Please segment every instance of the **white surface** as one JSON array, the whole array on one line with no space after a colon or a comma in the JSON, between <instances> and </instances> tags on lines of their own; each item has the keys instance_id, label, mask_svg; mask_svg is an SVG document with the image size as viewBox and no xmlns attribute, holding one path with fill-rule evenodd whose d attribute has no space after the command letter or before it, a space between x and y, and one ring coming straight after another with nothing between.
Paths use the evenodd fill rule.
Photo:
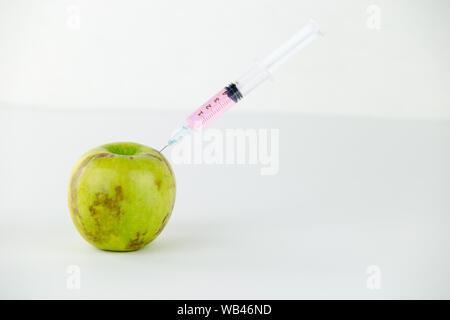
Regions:
<instances>
[{"instance_id":1,"label":"white surface","mask_svg":"<svg viewBox=\"0 0 450 320\"><path fill-rule=\"evenodd\" d=\"M164 232L143 250L131 253L115 253L99 251L88 244L80 237L71 222L66 202L66 191L69 172L77 157L91 147L114 140L130 140L158 147L164 144L175 115L156 115L139 112L98 112L0 108L1 163L0 218L0 298L332 298L450 298L449 220L450 204L450 122L442 121L304 116L240 117L231 112L215 124L223 128L280 128L280 170L278 175L261 177L258 166L209 165L176 165L177 199L173 214ZM381 270L381 290L368 290L366 268L376 264ZM67 290L68 265L78 265L81 271L81 290Z\"/></svg>"},{"instance_id":2,"label":"white surface","mask_svg":"<svg viewBox=\"0 0 450 320\"><path fill-rule=\"evenodd\" d=\"M262 58L284 42L313 16L325 31L325 38L318 40L278 71L275 84L264 84L264 94L252 93L245 108L240 108L235 112L258 114L262 112L302 113L306 112L369 115L377 116L450 118L449 73L450 39L450 2L446 0L375 0L323 0L305 1L283 0L233 0L221 1L199 0L73 0L69 1L51 0L0 0L0 103L12 103L21 106L50 106L54 108L140 108L149 110L174 109L186 115L220 89L247 70L257 58ZM380 29L369 29L374 4L380 11Z\"/></svg>"}]
</instances>

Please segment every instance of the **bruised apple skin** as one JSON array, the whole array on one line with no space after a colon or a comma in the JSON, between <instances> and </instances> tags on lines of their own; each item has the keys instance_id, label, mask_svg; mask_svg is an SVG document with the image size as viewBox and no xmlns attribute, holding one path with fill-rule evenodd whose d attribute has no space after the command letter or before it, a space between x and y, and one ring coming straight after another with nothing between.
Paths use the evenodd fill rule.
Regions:
<instances>
[{"instance_id":1,"label":"bruised apple skin","mask_svg":"<svg viewBox=\"0 0 450 320\"><path fill-rule=\"evenodd\" d=\"M76 163L71 173L69 185L68 201L72 219L79 233L90 243L99 249L114 251L132 251L137 250L145 246L159 235L168 221L174 206L176 189L175 178L171 167L167 160L161 153L154 149L140 144L128 142L119 142L104 145L93 149L84 154Z\"/></svg>"}]
</instances>

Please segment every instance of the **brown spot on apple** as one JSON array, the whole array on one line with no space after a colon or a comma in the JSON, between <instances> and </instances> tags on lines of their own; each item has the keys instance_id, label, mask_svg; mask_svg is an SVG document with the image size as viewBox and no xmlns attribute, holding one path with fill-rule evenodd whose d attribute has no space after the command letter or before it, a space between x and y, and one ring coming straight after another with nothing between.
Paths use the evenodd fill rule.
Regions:
<instances>
[{"instance_id":1,"label":"brown spot on apple","mask_svg":"<svg viewBox=\"0 0 450 320\"><path fill-rule=\"evenodd\" d=\"M109 156L107 152L94 155L90 156L83 160L76 171L73 175L70 186L71 208L71 213L73 217L73 220L76 226L80 228L89 239L93 241L99 241L98 237L95 236L87 231L83 223L83 219L79 212L78 208L77 197L77 186L79 178L84 170L91 161L95 159L102 158Z\"/></svg>"},{"instance_id":2,"label":"brown spot on apple","mask_svg":"<svg viewBox=\"0 0 450 320\"><path fill-rule=\"evenodd\" d=\"M156 179L155 180L155 184L157 187L159 191L161 188L162 180L158 178Z\"/></svg>"},{"instance_id":3,"label":"brown spot on apple","mask_svg":"<svg viewBox=\"0 0 450 320\"><path fill-rule=\"evenodd\" d=\"M110 197L107 193L103 192L99 192L95 193L95 199L91 206L89 206L89 210L91 214L94 218L98 215L98 209L102 207L108 209L108 211L113 213L119 219L122 214L120 206L120 202L124 199L122 188L121 186L115 186L115 193L114 197Z\"/></svg>"},{"instance_id":4,"label":"brown spot on apple","mask_svg":"<svg viewBox=\"0 0 450 320\"><path fill-rule=\"evenodd\" d=\"M138 232L136 233L136 237L130 240L129 241L126 247L127 249L132 250L136 250L140 248L145 245L148 241L144 239L144 238L147 233L147 232L142 233Z\"/></svg>"},{"instance_id":5,"label":"brown spot on apple","mask_svg":"<svg viewBox=\"0 0 450 320\"><path fill-rule=\"evenodd\" d=\"M154 237L158 236L162 231L167 223L169 218L171 214L171 211L169 211L164 217L163 219L160 227L155 234Z\"/></svg>"}]
</instances>

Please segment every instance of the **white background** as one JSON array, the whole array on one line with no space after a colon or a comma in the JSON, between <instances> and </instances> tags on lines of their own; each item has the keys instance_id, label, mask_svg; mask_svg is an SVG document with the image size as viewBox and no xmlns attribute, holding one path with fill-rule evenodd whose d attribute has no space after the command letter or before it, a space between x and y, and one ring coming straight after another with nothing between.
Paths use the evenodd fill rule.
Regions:
<instances>
[{"instance_id":1,"label":"white background","mask_svg":"<svg viewBox=\"0 0 450 320\"><path fill-rule=\"evenodd\" d=\"M343 113L384 116L450 117L448 88L450 44L448 14L450 7L449 1L350 1L235 0L223 1L194 0L148 1L143 0L27 1L13 1L1 0L0 5L0 102L59 108L141 108L147 110L175 109L184 115L227 83L239 77L257 58L261 58L286 40L312 17L319 22L326 37L303 52L277 74L275 84L265 84L265 94L251 94L245 107L236 112ZM377 5L381 11L379 31L367 27L369 5ZM79 25L73 17L74 9L79 11Z\"/></svg>"},{"instance_id":2,"label":"white background","mask_svg":"<svg viewBox=\"0 0 450 320\"><path fill-rule=\"evenodd\" d=\"M449 3L445 1L292 1L0 1L0 298L450 298L450 236L450 184ZM280 172L274 176L260 176L260 165L174 165L177 182L177 200L173 215L163 234L141 251L122 254L99 251L80 238L70 219L66 199L69 172L76 159L90 148L112 141L133 141L161 148L170 133L200 103L246 70L255 58L262 58L309 20L313 16L323 28L325 36L300 53L270 81L213 124L212 128L280 129ZM73 291L66 287L68 265L80 266L82 288ZM369 5L377 5L381 10L380 30L367 27ZM381 288L369 290L367 268L374 265L381 270ZM72 10L80 10L80 24L73 25ZM164 153L171 160L171 149Z\"/></svg>"}]
</instances>

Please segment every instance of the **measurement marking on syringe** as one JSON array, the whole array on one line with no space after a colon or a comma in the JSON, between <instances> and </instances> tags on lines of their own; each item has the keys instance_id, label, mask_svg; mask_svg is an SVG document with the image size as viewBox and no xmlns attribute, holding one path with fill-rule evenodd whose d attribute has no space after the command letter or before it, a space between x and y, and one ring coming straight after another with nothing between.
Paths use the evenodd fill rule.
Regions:
<instances>
[{"instance_id":1,"label":"measurement marking on syringe","mask_svg":"<svg viewBox=\"0 0 450 320\"><path fill-rule=\"evenodd\" d=\"M224 88L215 95L208 100L201 106L192 114L188 118L189 124L191 128L196 129L200 129L206 126L207 124L215 119L232 105L236 102L228 96L229 92L227 88Z\"/></svg>"},{"instance_id":2,"label":"measurement marking on syringe","mask_svg":"<svg viewBox=\"0 0 450 320\"><path fill-rule=\"evenodd\" d=\"M222 110L226 107L226 104L218 103L215 107L209 114L204 117L205 118L205 122L209 120L215 116Z\"/></svg>"}]
</instances>

